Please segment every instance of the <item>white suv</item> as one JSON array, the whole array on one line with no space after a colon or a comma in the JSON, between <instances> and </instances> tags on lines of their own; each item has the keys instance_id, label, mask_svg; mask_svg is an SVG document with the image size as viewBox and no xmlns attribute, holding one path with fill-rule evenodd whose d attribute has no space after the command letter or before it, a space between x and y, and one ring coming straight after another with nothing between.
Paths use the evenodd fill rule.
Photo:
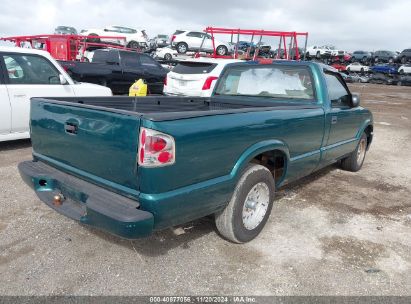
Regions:
<instances>
[{"instance_id":1,"label":"white suv","mask_svg":"<svg viewBox=\"0 0 411 304\"><path fill-rule=\"evenodd\" d=\"M141 48L148 48L148 39L147 35L144 30L139 30L131 28L120 26L112 25L114 26L107 26L103 29L94 29L82 30L80 35L85 36L108 36L125 37L126 41L126 45L127 47L136 49ZM91 38L90 40L94 42L105 42L119 44L123 44L122 41L116 39L104 38L101 39L97 38Z\"/></svg>"},{"instance_id":2,"label":"white suv","mask_svg":"<svg viewBox=\"0 0 411 304\"><path fill-rule=\"evenodd\" d=\"M319 59L323 57L340 56L344 55L344 51L340 51L335 48L334 46L325 45L323 46L312 46L307 48L306 53L307 57L314 57L318 59Z\"/></svg>"},{"instance_id":3,"label":"white suv","mask_svg":"<svg viewBox=\"0 0 411 304\"><path fill-rule=\"evenodd\" d=\"M183 31L177 30L174 34L171 39L171 43L172 47L176 49L178 53L183 54L189 51L196 51L200 50L200 45L202 51L209 52L214 52L213 46L212 39L211 35L203 32L191 31ZM216 54L223 56L228 54L231 48L229 43L220 41L214 38L214 43L216 50ZM203 45L201 45L203 41Z\"/></svg>"},{"instance_id":4,"label":"white suv","mask_svg":"<svg viewBox=\"0 0 411 304\"><path fill-rule=\"evenodd\" d=\"M235 59L220 59L199 57L201 58L188 60L180 61L167 75L163 91L165 95L190 96L210 97L216 82L225 66L230 63L237 62L241 62L241 60Z\"/></svg>"}]
</instances>

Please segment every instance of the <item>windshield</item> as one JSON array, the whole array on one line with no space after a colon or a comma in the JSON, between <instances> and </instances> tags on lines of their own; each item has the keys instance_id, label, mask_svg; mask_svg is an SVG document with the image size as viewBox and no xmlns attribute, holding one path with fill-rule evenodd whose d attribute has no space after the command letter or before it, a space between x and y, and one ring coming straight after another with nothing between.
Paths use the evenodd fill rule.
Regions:
<instances>
[{"instance_id":1,"label":"windshield","mask_svg":"<svg viewBox=\"0 0 411 304\"><path fill-rule=\"evenodd\" d=\"M254 66L234 66L226 70L220 81L214 95L239 96L266 97L284 99L296 99L315 100L312 78L308 67L277 65L268 65Z\"/></svg>"}]
</instances>

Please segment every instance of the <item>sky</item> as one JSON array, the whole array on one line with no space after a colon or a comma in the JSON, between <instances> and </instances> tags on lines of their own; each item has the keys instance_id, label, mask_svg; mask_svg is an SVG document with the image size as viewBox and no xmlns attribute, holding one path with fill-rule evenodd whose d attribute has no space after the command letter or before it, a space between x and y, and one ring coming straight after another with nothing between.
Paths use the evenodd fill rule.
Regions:
<instances>
[{"instance_id":1,"label":"sky","mask_svg":"<svg viewBox=\"0 0 411 304\"><path fill-rule=\"evenodd\" d=\"M207 26L305 32L309 32L308 45L318 45L330 44L347 51L384 49L398 51L411 47L411 22L410 18L411 0L352 0L338 1L316 0L283 1L217 0L198 1L188 0L141 0L60 0L56 1L46 0L18 0L8 1L7 5L3 5L0 14L0 36L47 34L52 32L57 25L73 26L77 29L102 28L107 25L121 25L145 30L150 37L160 34L172 34L177 29L202 30ZM276 45L275 41L265 41Z\"/></svg>"}]
</instances>

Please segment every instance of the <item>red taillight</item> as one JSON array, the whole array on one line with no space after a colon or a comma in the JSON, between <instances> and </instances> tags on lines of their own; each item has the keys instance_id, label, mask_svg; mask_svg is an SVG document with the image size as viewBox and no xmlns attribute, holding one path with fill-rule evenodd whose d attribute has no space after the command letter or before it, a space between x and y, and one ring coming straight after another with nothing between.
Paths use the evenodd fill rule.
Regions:
<instances>
[{"instance_id":1,"label":"red taillight","mask_svg":"<svg viewBox=\"0 0 411 304\"><path fill-rule=\"evenodd\" d=\"M151 152L159 152L163 150L166 146L167 144L166 140L160 137L154 136L148 136L146 140L146 143L148 144L145 145L147 150Z\"/></svg>"},{"instance_id":2,"label":"red taillight","mask_svg":"<svg viewBox=\"0 0 411 304\"><path fill-rule=\"evenodd\" d=\"M205 81L203 86L202 89L203 90L209 90L211 87L213 81L218 79L218 77L214 76L209 76Z\"/></svg>"},{"instance_id":3,"label":"red taillight","mask_svg":"<svg viewBox=\"0 0 411 304\"><path fill-rule=\"evenodd\" d=\"M172 42L175 40L176 36L174 34L171 39L171 43Z\"/></svg>"},{"instance_id":4,"label":"red taillight","mask_svg":"<svg viewBox=\"0 0 411 304\"><path fill-rule=\"evenodd\" d=\"M155 167L159 166L170 165L175 162L175 143L174 138L166 134L153 130L145 128L141 128L140 132L139 141L139 149L138 162L140 166L147 167Z\"/></svg>"},{"instance_id":5,"label":"red taillight","mask_svg":"<svg viewBox=\"0 0 411 304\"><path fill-rule=\"evenodd\" d=\"M164 79L164 85L167 86L167 74Z\"/></svg>"}]
</instances>

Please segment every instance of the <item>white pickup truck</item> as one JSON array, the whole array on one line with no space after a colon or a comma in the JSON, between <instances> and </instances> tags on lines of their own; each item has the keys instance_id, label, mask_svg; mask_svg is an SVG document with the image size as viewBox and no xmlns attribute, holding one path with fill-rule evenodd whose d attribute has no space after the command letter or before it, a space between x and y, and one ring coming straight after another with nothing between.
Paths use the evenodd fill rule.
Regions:
<instances>
[{"instance_id":1,"label":"white pickup truck","mask_svg":"<svg viewBox=\"0 0 411 304\"><path fill-rule=\"evenodd\" d=\"M30 49L13 47L0 47L0 141L14 140L18 139L29 138L29 124L30 102L30 97L55 97L78 96L112 96L111 89L102 86L86 83L75 83L58 63L52 58L48 52Z\"/></svg>"}]
</instances>

